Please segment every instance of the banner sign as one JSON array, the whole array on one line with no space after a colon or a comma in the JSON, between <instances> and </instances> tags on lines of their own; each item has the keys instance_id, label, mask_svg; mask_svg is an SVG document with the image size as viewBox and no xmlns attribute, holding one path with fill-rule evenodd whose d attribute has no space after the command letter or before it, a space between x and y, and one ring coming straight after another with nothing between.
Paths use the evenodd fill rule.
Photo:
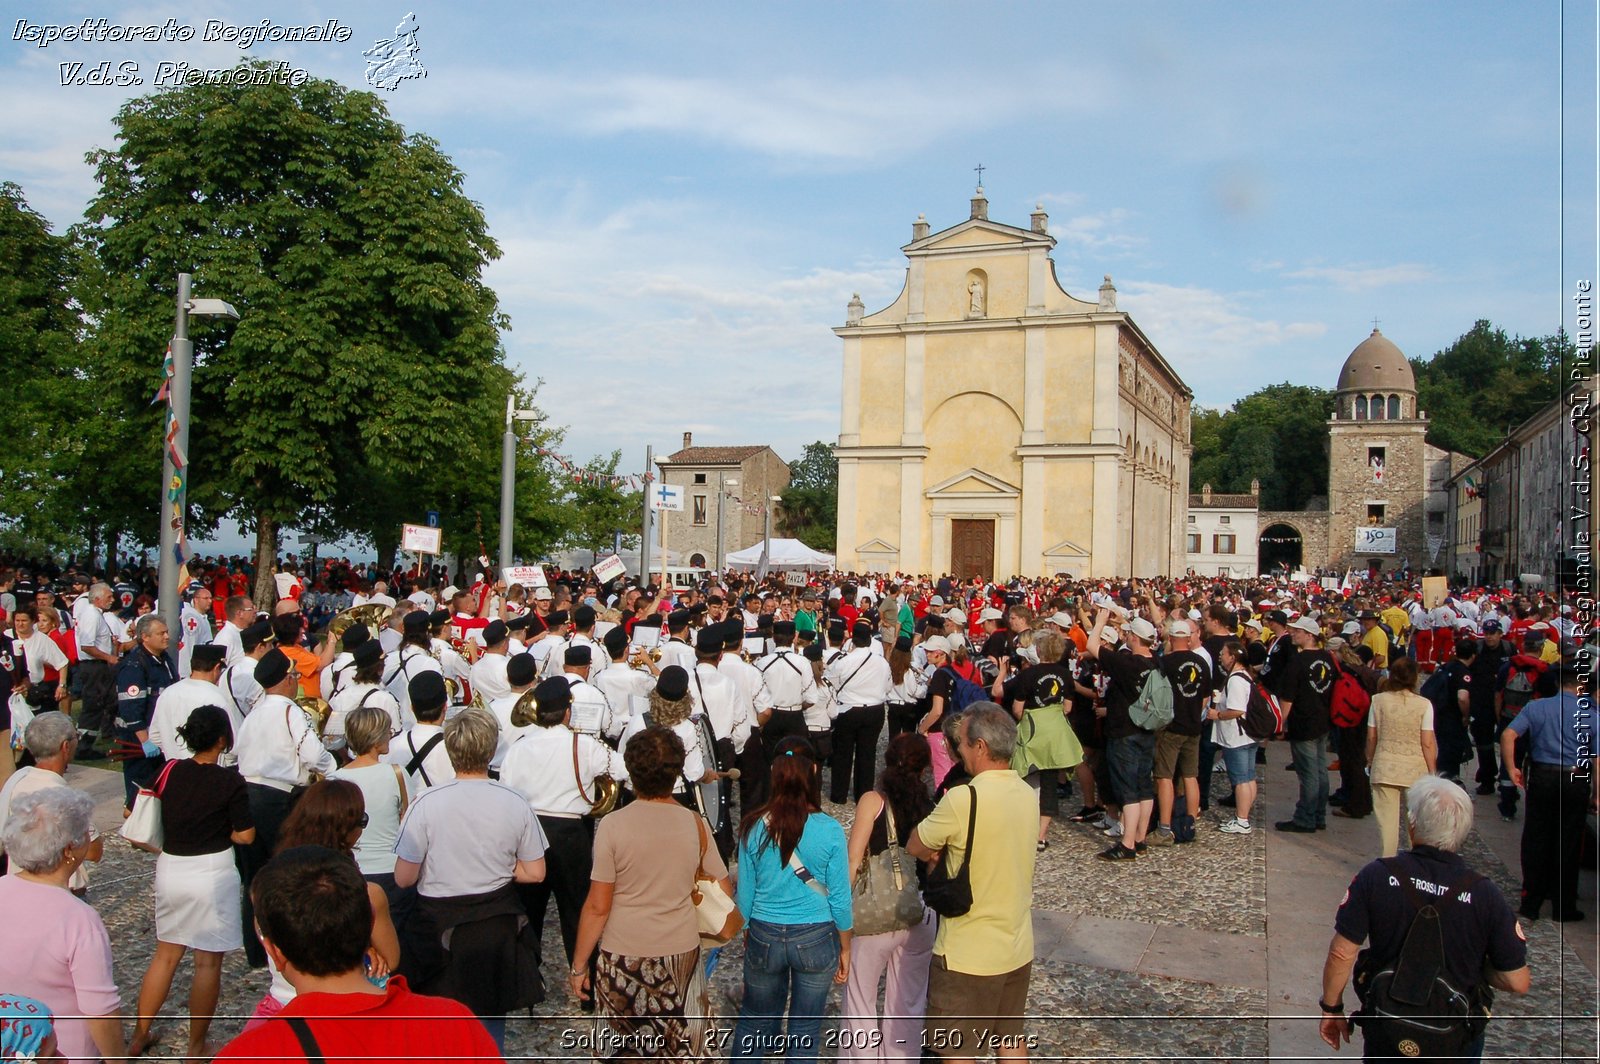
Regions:
<instances>
[{"instance_id":1,"label":"banner sign","mask_svg":"<svg viewBox=\"0 0 1600 1064\"><path fill-rule=\"evenodd\" d=\"M790 587L805 588L808 583L808 574L803 570L791 570L785 572L785 584Z\"/></svg>"},{"instance_id":2,"label":"banner sign","mask_svg":"<svg viewBox=\"0 0 1600 1064\"><path fill-rule=\"evenodd\" d=\"M547 580L542 566L530 565L503 567L502 576L508 588L513 585L519 584L526 588L531 589L547 587Z\"/></svg>"},{"instance_id":3,"label":"banner sign","mask_svg":"<svg viewBox=\"0 0 1600 1064\"><path fill-rule=\"evenodd\" d=\"M440 555L442 546L442 532L441 528L412 524L402 524L402 550L419 554Z\"/></svg>"},{"instance_id":4,"label":"banner sign","mask_svg":"<svg viewBox=\"0 0 1600 1064\"><path fill-rule=\"evenodd\" d=\"M1355 548L1358 553L1375 554L1394 554L1397 550L1397 532L1396 528L1360 527L1355 531Z\"/></svg>"},{"instance_id":5,"label":"banner sign","mask_svg":"<svg viewBox=\"0 0 1600 1064\"><path fill-rule=\"evenodd\" d=\"M620 558L613 554L596 562L591 570L597 583L603 584L622 575L626 572L626 565Z\"/></svg>"},{"instance_id":6,"label":"banner sign","mask_svg":"<svg viewBox=\"0 0 1600 1064\"><path fill-rule=\"evenodd\" d=\"M684 511L684 489L680 486L659 484L649 490L650 508L659 511L664 510Z\"/></svg>"}]
</instances>

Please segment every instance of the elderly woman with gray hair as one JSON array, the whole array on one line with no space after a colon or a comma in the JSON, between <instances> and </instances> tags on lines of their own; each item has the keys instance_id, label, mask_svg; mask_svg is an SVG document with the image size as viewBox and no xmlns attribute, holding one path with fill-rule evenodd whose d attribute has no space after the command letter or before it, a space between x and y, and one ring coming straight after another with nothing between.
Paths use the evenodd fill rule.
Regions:
<instances>
[{"instance_id":1,"label":"elderly woman with gray hair","mask_svg":"<svg viewBox=\"0 0 1600 1064\"><path fill-rule=\"evenodd\" d=\"M544 1001L544 987L538 971L538 940L542 928L530 924L512 883L533 883L544 879L546 839L525 797L487 775L498 741L498 721L489 710L470 708L443 724L444 742L456 779L427 789L410 804L396 841L394 876L398 888L417 887L417 912L403 933L401 973L420 991L452 998L474 1010L503 1050L506 1013Z\"/></svg>"},{"instance_id":2,"label":"elderly woman with gray hair","mask_svg":"<svg viewBox=\"0 0 1600 1064\"><path fill-rule=\"evenodd\" d=\"M12 804L23 796L50 788L68 789L64 776L77 750L79 738L74 722L64 713L53 711L37 715L26 732L25 745L35 764L18 770L0 789L0 829L8 822ZM80 863L74 870L68 886L71 892L81 898L87 893L88 879L86 863ZM95 834L85 862L99 862L103 853L103 841ZM0 874L5 873L8 859L3 841L0 841Z\"/></svg>"},{"instance_id":3,"label":"elderly woman with gray hair","mask_svg":"<svg viewBox=\"0 0 1600 1064\"><path fill-rule=\"evenodd\" d=\"M41 1000L55 1012L59 1050L69 1062L123 1058L125 1051L109 935L97 911L68 892L68 882L96 845L90 823L95 804L86 794L64 787L50 787L15 798L2 834L13 868L0 881L0 912L24 917L8 920L6 949L0 952L0 987Z\"/></svg>"}]
</instances>

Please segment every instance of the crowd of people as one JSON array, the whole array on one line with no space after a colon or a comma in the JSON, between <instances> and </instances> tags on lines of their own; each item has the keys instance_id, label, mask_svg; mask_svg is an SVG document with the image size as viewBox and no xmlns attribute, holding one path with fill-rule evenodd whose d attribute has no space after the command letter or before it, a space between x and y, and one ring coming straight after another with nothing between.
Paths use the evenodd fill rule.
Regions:
<instances>
[{"instance_id":1,"label":"crowd of people","mask_svg":"<svg viewBox=\"0 0 1600 1064\"><path fill-rule=\"evenodd\" d=\"M193 1058L372 1054L498 1057L509 1017L558 993L595 1017L586 1048L598 1059L816 1059L1026 1058L1033 875L1059 817L1103 834L1102 861L1130 863L1208 831L1239 838L1257 831L1258 779L1271 742L1285 741L1299 797L1276 831L1313 834L1332 816L1374 820L1373 850L1384 860L1435 861L1416 875L1447 888L1475 794L1493 797L1500 817L1525 819L1520 904L1481 918L1494 987L1526 990L1524 957L1506 942L1503 918L1575 920L1583 816L1594 805L1592 622L1575 598L1465 588L1436 598L1405 578L1338 586L1227 579L961 581L821 573L804 585L727 573L687 590L547 570L541 586L507 586L490 572L400 571L328 561L309 574L291 560L273 572L271 608L260 609L243 559L195 562L175 639L155 611L149 569L104 572L15 561L0 574L10 756L0 756L0 841L13 868L0 882L5 911L50 914L24 932L39 941L0 962L0 992L42 1002L63 1055L84 1061L149 1050L178 965L193 954L186 1054ZM127 810L158 800L162 835L153 883L156 943L125 1043L116 974L88 871L104 846L89 828L90 801L62 780L70 762L108 756L122 766ZM1341 912L1326 985L1324 1037L1349 1036L1327 996L1343 989L1362 938L1400 950L1374 913L1394 902L1364 870ZM222 1048L209 1040L225 953L241 949L266 982L247 1030ZM731 924L743 924L742 992L726 1024L708 987ZM562 957L546 957L540 941L553 901ZM843 987L839 1027L823 1024L833 986ZM1491 884L1473 891L1481 915L1500 897Z\"/></svg>"}]
</instances>

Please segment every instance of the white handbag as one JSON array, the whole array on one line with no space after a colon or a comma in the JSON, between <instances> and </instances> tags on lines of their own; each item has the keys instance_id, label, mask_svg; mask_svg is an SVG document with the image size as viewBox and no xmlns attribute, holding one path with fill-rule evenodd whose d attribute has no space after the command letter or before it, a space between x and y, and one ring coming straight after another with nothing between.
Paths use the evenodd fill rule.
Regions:
<instances>
[{"instance_id":1,"label":"white handbag","mask_svg":"<svg viewBox=\"0 0 1600 1064\"><path fill-rule=\"evenodd\" d=\"M139 788L131 811L119 830L120 835L137 848L158 854L162 851L164 836L160 795L175 761L169 761L155 781L153 788Z\"/></svg>"},{"instance_id":2,"label":"white handbag","mask_svg":"<svg viewBox=\"0 0 1600 1064\"><path fill-rule=\"evenodd\" d=\"M743 927L743 919L734 901L717 881L703 871L703 862L709 847L709 840L704 818L696 814L695 818L700 838L700 862L697 866L691 900L695 910L700 938L714 945L722 945L732 940Z\"/></svg>"}]
</instances>

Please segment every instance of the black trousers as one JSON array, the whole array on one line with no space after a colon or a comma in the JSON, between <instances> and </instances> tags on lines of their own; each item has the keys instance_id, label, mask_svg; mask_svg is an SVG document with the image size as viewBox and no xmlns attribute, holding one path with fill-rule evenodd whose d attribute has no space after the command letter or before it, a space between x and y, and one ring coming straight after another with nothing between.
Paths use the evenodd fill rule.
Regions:
<instances>
[{"instance_id":1,"label":"black trousers","mask_svg":"<svg viewBox=\"0 0 1600 1064\"><path fill-rule=\"evenodd\" d=\"M1473 743L1466 724L1462 720L1458 711L1435 713L1435 730L1438 749L1437 764L1440 774L1448 778L1459 778L1461 765L1472 757Z\"/></svg>"},{"instance_id":2,"label":"black trousers","mask_svg":"<svg viewBox=\"0 0 1600 1064\"><path fill-rule=\"evenodd\" d=\"M1497 745L1496 738L1497 723L1492 705L1487 707L1472 706L1469 724L1471 738L1476 750L1478 762L1474 780L1480 787L1495 788L1499 778Z\"/></svg>"},{"instance_id":3,"label":"black trousers","mask_svg":"<svg viewBox=\"0 0 1600 1064\"><path fill-rule=\"evenodd\" d=\"M903 733L914 732L924 709L917 703L892 703L887 703L887 722L888 736L890 740Z\"/></svg>"},{"instance_id":4,"label":"black trousers","mask_svg":"<svg viewBox=\"0 0 1600 1064\"><path fill-rule=\"evenodd\" d=\"M744 749L736 755L736 764L740 771L739 788L741 817L766 802L770 795L770 762L764 748L764 735L752 735L746 742Z\"/></svg>"},{"instance_id":5,"label":"black trousers","mask_svg":"<svg viewBox=\"0 0 1600 1064\"><path fill-rule=\"evenodd\" d=\"M1555 767L1534 763L1526 778L1527 803L1521 844L1522 884L1521 898L1524 909L1536 913L1545 900L1553 902L1553 915L1560 918L1575 912L1577 907L1580 852L1590 791L1592 784L1588 776L1575 778L1571 772Z\"/></svg>"},{"instance_id":6,"label":"black trousers","mask_svg":"<svg viewBox=\"0 0 1600 1064\"><path fill-rule=\"evenodd\" d=\"M833 745L830 780L830 801L843 804L849 796L857 800L872 788L875 766L877 741L885 720L885 706L880 705L849 708L840 713L833 723ZM847 794L847 789L853 786L853 794Z\"/></svg>"},{"instance_id":7,"label":"black trousers","mask_svg":"<svg viewBox=\"0 0 1600 1064\"><path fill-rule=\"evenodd\" d=\"M250 891L254 877L270 859L275 849L281 825L289 813L294 799L289 792L254 783L247 783L247 794L256 831L255 841L247 846L236 846L235 851L243 893L241 912L244 945L248 963L253 968L265 968L267 961L265 950L255 932L253 908Z\"/></svg>"},{"instance_id":8,"label":"black trousers","mask_svg":"<svg viewBox=\"0 0 1600 1064\"><path fill-rule=\"evenodd\" d=\"M565 818L540 815L537 819L547 839L545 879L538 883L516 885L517 893L530 920L536 928L542 928L550 899L555 899L561 935L569 968L574 955L580 914L588 892L592 869L594 822L589 818Z\"/></svg>"},{"instance_id":9,"label":"black trousers","mask_svg":"<svg viewBox=\"0 0 1600 1064\"><path fill-rule=\"evenodd\" d=\"M786 738L792 736L807 737L808 731L805 722L803 709L774 709L769 716L768 720L761 728L761 741L769 764L777 755L777 747Z\"/></svg>"},{"instance_id":10,"label":"black trousers","mask_svg":"<svg viewBox=\"0 0 1600 1064\"><path fill-rule=\"evenodd\" d=\"M1345 798L1343 808L1347 815L1360 817L1373 812L1371 782L1366 770L1367 766L1365 752L1367 729L1365 719L1358 725L1337 728L1337 748L1340 765L1341 788Z\"/></svg>"},{"instance_id":11,"label":"black trousers","mask_svg":"<svg viewBox=\"0 0 1600 1064\"><path fill-rule=\"evenodd\" d=\"M78 721L79 730L94 736L110 735L116 713L115 675L111 664L95 659L85 659L75 664L72 671L82 678L83 702Z\"/></svg>"}]
</instances>

